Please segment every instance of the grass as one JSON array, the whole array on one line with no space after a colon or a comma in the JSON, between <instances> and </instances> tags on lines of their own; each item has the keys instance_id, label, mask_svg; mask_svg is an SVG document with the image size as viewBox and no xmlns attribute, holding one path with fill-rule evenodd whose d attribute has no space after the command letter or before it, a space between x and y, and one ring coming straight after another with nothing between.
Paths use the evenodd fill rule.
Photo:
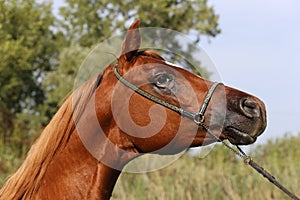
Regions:
<instances>
[{"instance_id":1,"label":"grass","mask_svg":"<svg viewBox=\"0 0 300 200\"><path fill-rule=\"evenodd\" d=\"M185 154L172 164L165 168L153 172L136 174L128 173L122 173L117 183L112 196L113 200L133 199L144 200L159 200L163 199L167 200L188 199L202 199L247 200L252 199L263 200L276 199L280 200L289 199L287 196L249 166L245 165L241 159L237 159L230 151L221 145L216 145L213 149L204 159L197 156L192 157L188 154ZM255 161L262 166L273 175L286 187L300 196L300 147L300 134L297 136L286 136L285 138L267 142L267 144L256 146L250 152ZM21 163L22 159L17 156L12 150L7 149L0 154L0 186L8 176Z\"/></svg>"},{"instance_id":2,"label":"grass","mask_svg":"<svg viewBox=\"0 0 300 200\"><path fill-rule=\"evenodd\" d=\"M119 179L114 190L112 199L137 199L141 200L164 199L231 199L238 200L259 199L263 200L274 199L289 199L288 197L249 166L245 165L242 160L236 159L232 153L220 145L216 145L210 154L203 159L197 157L192 157L186 154L174 163L166 168L154 172L138 174L123 173ZM256 162L261 165L272 174L285 186L300 196L300 172L300 135L298 136L290 136L284 139L278 139L274 141L270 141L266 144L262 146L258 146L250 152Z\"/></svg>"}]
</instances>

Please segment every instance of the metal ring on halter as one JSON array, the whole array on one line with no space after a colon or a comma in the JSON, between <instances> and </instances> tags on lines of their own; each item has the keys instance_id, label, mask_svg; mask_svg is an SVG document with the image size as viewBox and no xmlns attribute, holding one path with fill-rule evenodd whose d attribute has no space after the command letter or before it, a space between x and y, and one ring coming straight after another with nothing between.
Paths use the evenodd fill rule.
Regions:
<instances>
[{"instance_id":1,"label":"metal ring on halter","mask_svg":"<svg viewBox=\"0 0 300 200\"><path fill-rule=\"evenodd\" d=\"M214 92L218 85L220 85L223 83L215 82L210 88L207 93L201 106L198 113L194 115L194 122L198 125L200 125L204 123L205 117L204 115L209 103Z\"/></svg>"},{"instance_id":2,"label":"metal ring on halter","mask_svg":"<svg viewBox=\"0 0 300 200\"><path fill-rule=\"evenodd\" d=\"M194 115L194 121L197 125L201 125L199 124L204 123L205 119L205 116L200 114L201 113L198 113Z\"/></svg>"}]
</instances>

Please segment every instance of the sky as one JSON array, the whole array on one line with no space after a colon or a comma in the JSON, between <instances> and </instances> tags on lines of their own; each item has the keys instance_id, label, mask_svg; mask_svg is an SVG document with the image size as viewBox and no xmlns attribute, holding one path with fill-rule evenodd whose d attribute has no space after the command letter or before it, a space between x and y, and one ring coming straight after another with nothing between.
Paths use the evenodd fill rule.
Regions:
<instances>
[{"instance_id":1,"label":"sky","mask_svg":"<svg viewBox=\"0 0 300 200\"><path fill-rule=\"evenodd\" d=\"M202 46L213 61L222 79L225 84L242 90L252 94L263 100L266 105L267 109L268 126L263 135L258 138L257 143L263 143L272 138L281 138L286 136L286 134L298 134L300 131L300 0L273 1L269 0L248 0L244 1L234 0L220 1L214 0L210 0L209 4L214 6L216 13L220 15L219 23L222 33L215 38L211 39L211 42L203 41Z\"/></svg>"},{"instance_id":2,"label":"sky","mask_svg":"<svg viewBox=\"0 0 300 200\"><path fill-rule=\"evenodd\" d=\"M300 38L300 0L294 0L277 1L271 0L246 0L242 1L238 0L228 0L224 1L214 0L208 0L209 4L214 6L216 14L220 15L219 23L222 33L215 38L211 38L209 43L205 38L201 44L214 63L224 83L229 86L243 90L260 98L265 102L267 109L268 126L264 134L258 138L257 143L263 143L270 139L284 137L288 134L298 134L300 130ZM54 0L54 12L57 12L57 8L62 5L62 1Z\"/></svg>"}]
</instances>

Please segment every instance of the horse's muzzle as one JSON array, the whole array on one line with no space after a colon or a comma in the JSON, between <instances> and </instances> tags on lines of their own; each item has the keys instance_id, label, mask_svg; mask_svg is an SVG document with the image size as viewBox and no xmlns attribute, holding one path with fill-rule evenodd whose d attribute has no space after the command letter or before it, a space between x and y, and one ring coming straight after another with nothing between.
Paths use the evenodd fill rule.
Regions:
<instances>
[{"instance_id":1,"label":"horse's muzzle","mask_svg":"<svg viewBox=\"0 0 300 200\"><path fill-rule=\"evenodd\" d=\"M233 99L229 98L228 105L229 109L226 115L225 125L223 130L223 134L225 134L227 138L232 144L241 145L245 145L254 143L259 135L261 135L265 129L267 124L266 119L266 111L265 106L263 102L257 98L249 95L238 99L233 97Z\"/></svg>"}]
</instances>

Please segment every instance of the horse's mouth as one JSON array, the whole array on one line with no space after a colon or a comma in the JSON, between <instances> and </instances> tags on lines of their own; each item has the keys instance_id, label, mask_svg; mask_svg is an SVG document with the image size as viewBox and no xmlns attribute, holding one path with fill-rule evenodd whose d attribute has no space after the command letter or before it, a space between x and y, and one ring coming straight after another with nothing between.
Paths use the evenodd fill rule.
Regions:
<instances>
[{"instance_id":1,"label":"horse's mouth","mask_svg":"<svg viewBox=\"0 0 300 200\"><path fill-rule=\"evenodd\" d=\"M256 141L256 137L252 137L247 131L243 130L237 128L232 126L229 126L225 128L224 132L223 132L226 137L230 142L231 143L235 145L246 145L254 143Z\"/></svg>"}]
</instances>

